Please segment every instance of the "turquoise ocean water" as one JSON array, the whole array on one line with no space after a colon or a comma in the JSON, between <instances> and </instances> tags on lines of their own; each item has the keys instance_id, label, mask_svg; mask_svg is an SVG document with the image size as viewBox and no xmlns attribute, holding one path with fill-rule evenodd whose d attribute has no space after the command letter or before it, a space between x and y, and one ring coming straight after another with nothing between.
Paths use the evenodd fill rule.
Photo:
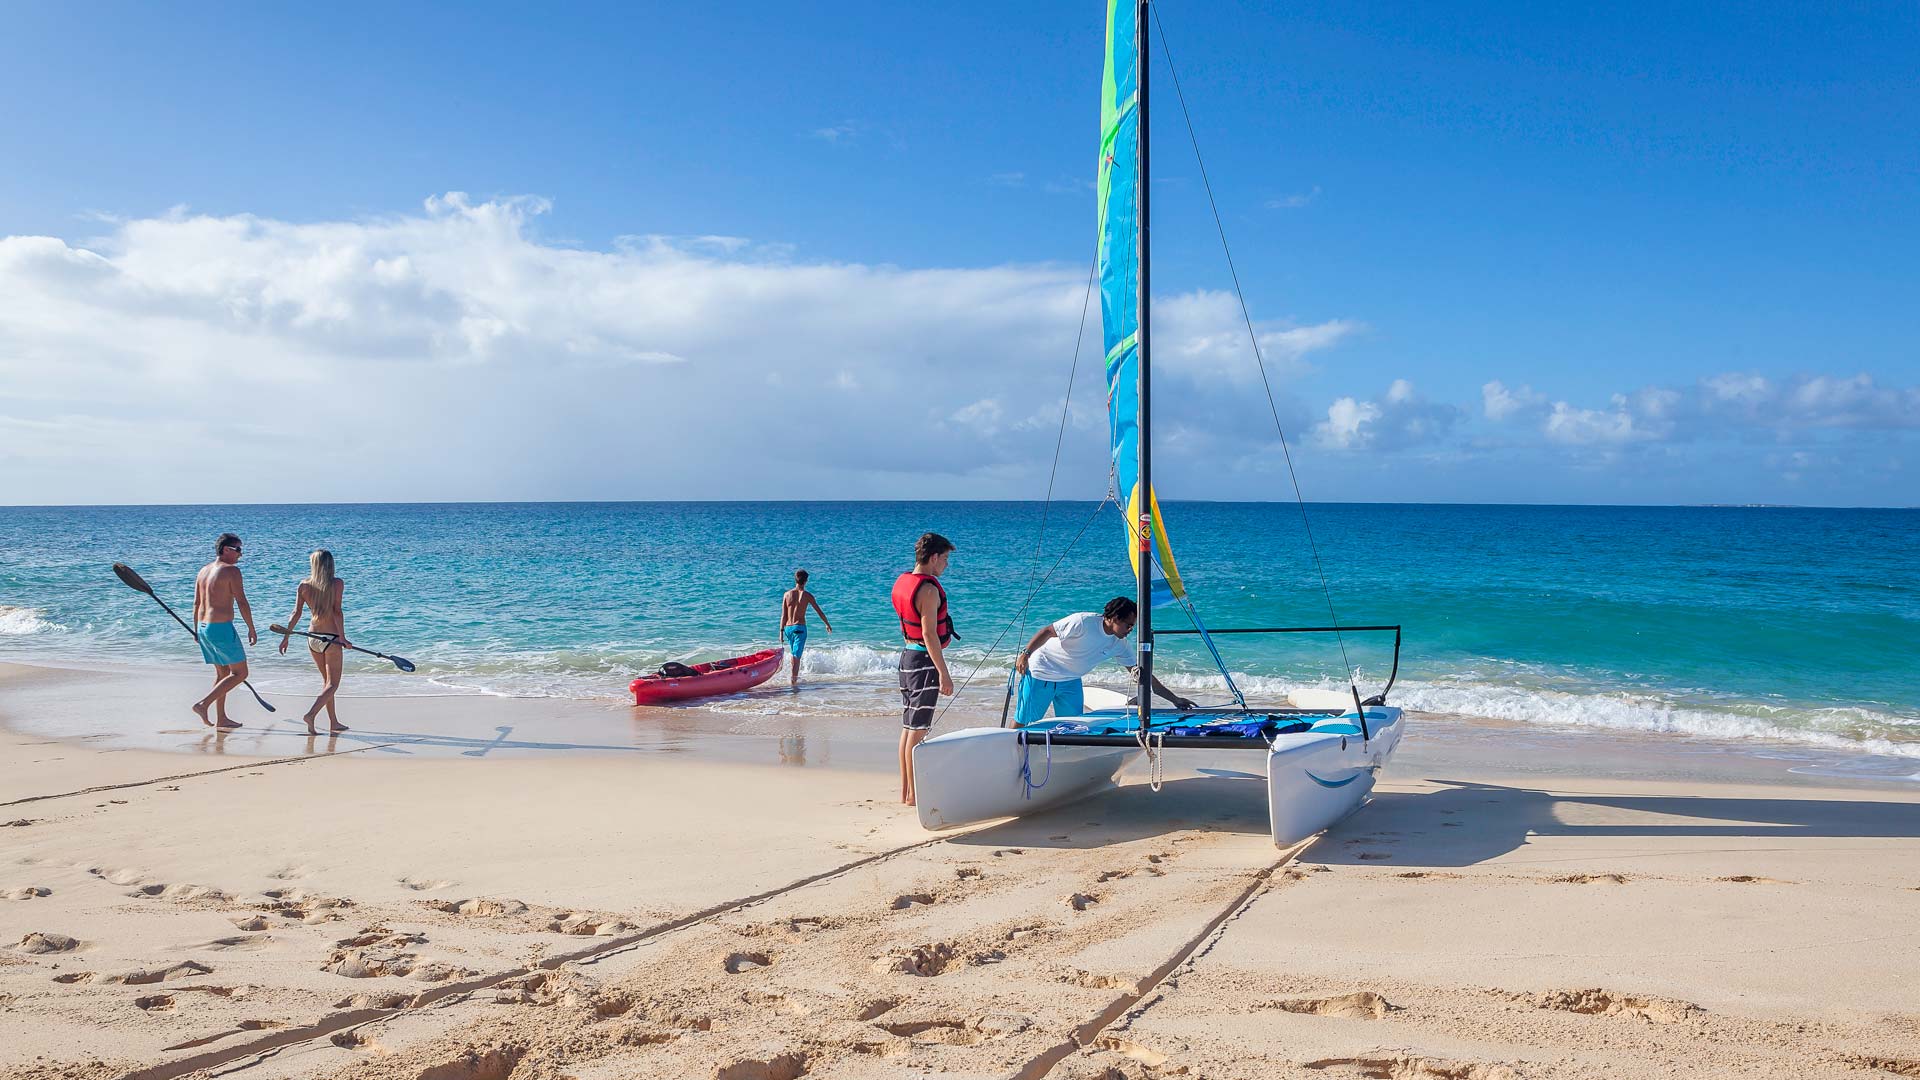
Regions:
<instances>
[{"instance_id":1,"label":"turquoise ocean water","mask_svg":"<svg viewBox=\"0 0 1920 1080\"><path fill-rule=\"evenodd\" d=\"M747 714L884 713L897 706L889 587L922 530L942 531L959 545L949 576L962 674L981 668L969 693L996 711L1010 652L1041 621L1130 590L1116 510L1073 503L1039 503L616 503L0 508L0 661L195 665L195 647L151 601L117 582L109 564L129 562L183 613L213 537L229 528L246 538L244 568L260 628L287 617L311 547L330 547L347 579L350 636L420 663L410 679L362 657L351 669L359 691L609 697L668 658L695 662L774 643L780 593L803 566L837 633L815 626L804 694L761 692L716 703ZM1393 702L1410 708L1517 722L1766 740L1920 758L1920 511L1318 504L1309 513L1340 621L1405 625L1405 647ZM1293 505L1194 503L1166 507L1177 555L1204 618L1212 627L1325 624L1328 613ZM1222 638L1228 663L1253 698L1300 685L1341 685L1342 658L1330 638ZM1162 643L1159 664L1204 701L1225 698L1204 654L1190 638ZM1368 694L1387 673L1390 636L1353 635L1347 648ZM255 676L307 676L303 654L281 658L262 647ZM1163 622L1187 625L1177 610L1162 610Z\"/></svg>"}]
</instances>

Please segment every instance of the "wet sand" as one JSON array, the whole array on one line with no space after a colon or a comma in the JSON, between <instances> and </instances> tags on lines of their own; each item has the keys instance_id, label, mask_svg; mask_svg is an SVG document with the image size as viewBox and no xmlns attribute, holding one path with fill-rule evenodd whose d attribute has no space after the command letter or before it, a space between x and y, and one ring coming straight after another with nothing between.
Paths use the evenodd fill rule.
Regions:
<instances>
[{"instance_id":1,"label":"wet sand","mask_svg":"<svg viewBox=\"0 0 1920 1080\"><path fill-rule=\"evenodd\" d=\"M934 836L891 800L891 717L756 734L734 717L641 714L620 704L468 698L348 699L340 741L298 735L298 697L273 694L287 725L235 701L242 734L197 733L167 680L0 667L0 1075L30 1077L237 1075L499 1080L551 1077L1458 1077L1901 1076L1920 1068L1920 792L1893 784L1836 783L1746 761L1714 774L1715 755L1643 756L1630 744L1525 735L1518 761L1488 754L1489 741L1432 720L1424 747L1419 726L1371 805L1323 837L1290 852L1270 847L1258 767L1230 752L1184 760L1159 795L1136 783L1049 815Z\"/></svg>"}]
</instances>

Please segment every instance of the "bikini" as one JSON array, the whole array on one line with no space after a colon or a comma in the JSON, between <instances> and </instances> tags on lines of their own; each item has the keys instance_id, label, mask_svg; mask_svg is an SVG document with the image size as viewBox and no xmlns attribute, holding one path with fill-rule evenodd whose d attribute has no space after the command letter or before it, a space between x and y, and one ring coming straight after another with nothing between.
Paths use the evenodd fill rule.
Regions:
<instances>
[{"instance_id":1,"label":"bikini","mask_svg":"<svg viewBox=\"0 0 1920 1080\"><path fill-rule=\"evenodd\" d=\"M334 644L336 636L323 637L307 637L307 646L312 654L317 656L322 655ZM309 593L310 597L317 595L319 591L309 584ZM317 622L319 613L317 605L310 604L314 609L314 621ZM332 589L328 589L331 595Z\"/></svg>"}]
</instances>

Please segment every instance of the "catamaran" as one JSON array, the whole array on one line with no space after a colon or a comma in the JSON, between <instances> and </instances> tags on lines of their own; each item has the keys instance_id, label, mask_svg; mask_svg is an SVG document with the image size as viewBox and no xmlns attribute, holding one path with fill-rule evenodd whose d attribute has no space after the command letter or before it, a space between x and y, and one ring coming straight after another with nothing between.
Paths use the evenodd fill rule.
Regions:
<instances>
[{"instance_id":1,"label":"catamaran","mask_svg":"<svg viewBox=\"0 0 1920 1080\"><path fill-rule=\"evenodd\" d=\"M1099 226L1098 273L1101 291L1115 501L1123 506L1127 545L1138 594L1138 686L1132 702L1118 694L1089 690L1090 712L1013 727L976 727L931 737L914 750L918 813L924 828L939 829L1043 811L1114 787L1126 767L1146 758L1157 792L1166 751L1239 751L1264 755L1271 836L1277 846L1290 846L1325 829L1361 807L1402 737L1403 711L1385 703L1399 669L1400 626L1327 626L1206 629L1180 578L1152 484L1148 38L1151 0L1108 0L1097 189ZM1231 634L1346 634L1392 632L1394 665L1382 692L1363 701L1348 666L1346 690L1296 689L1277 707L1251 707L1233 680L1213 638ZM1155 713L1151 696L1155 639L1176 634L1195 634L1205 644L1235 701L1232 705ZM1153 610L1176 604L1189 616L1191 628L1154 628Z\"/></svg>"}]
</instances>

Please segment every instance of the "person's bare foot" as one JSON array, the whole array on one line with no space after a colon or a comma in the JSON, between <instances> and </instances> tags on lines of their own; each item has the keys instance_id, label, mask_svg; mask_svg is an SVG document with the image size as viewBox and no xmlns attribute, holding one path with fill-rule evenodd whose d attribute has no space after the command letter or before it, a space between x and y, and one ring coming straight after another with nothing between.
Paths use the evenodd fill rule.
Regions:
<instances>
[{"instance_id":1,"label":"person's bare foot","mask_svg":"<svg viewBox=\"0 0 1920 1080\"><path fill-rule=\"evenodd\" d=\"M315 727L315 714L308 714L303 717L307 734L312 735L320 734Z\"/></svg>"},{"instance_id":2,"label":"person's bare foot","mask_svg":"<svg viewBox=\"0 0 1920 1080\"><path fill-rule=\"evenodd\" d=\"M347 726L336 721L331 721L329 731L335 734L351 730Z\"/></svg>"},{"instance_id":3,"label":"person's bare foot","mask_svg":"<svg viewBox=\"0 0 1920 1080\"><path fill-rule=\"evenodd\" d=\"M240 728L242 725L226 717L221 717L216 727L220 730L231 730Z\"/></svg>"},{"instance_id":4,"label":"person's bare foot","mask_svg":"<svg viewBox=\"0 0 1920 1080\"><path fill-rule=\"evenodd\" d=\"M197 703L191 707L193 712L199 717L203 724L213 727L213 722L208 716L208 706L203 703Z\"/></svg>"}]
</instances>

